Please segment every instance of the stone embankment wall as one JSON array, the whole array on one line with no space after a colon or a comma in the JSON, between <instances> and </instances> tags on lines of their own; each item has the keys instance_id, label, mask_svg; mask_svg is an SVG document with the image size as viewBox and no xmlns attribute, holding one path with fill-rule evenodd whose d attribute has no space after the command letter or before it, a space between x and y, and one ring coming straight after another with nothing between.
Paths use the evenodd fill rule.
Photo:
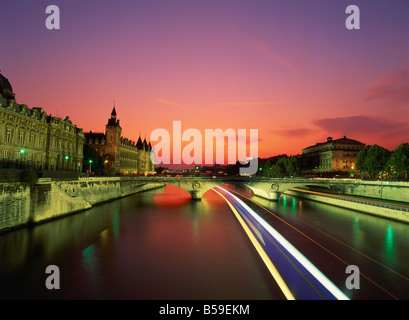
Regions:
<instances>
[{"instance_id":1,"label":"stone embankment wall","mask_svg":"<svg viewBox=\"0 0 409 320\"><path fill-rule=\"evenodd\" d=\"M284 192L287 194L327 204L361 212L385 218L399 221L409 223L409 208L408 206L391 203L388 203L380 201L367 201L366 199L354 198L352 197L348 200L337 197L337 195L323 195L311 193L307 190L301 191L291 190L291 189Z\"/></svg>"},{"instance_id":2,"label":"stone embankment wall","mask_svg":"<svg viewBox=\"0 0 409 320\"><path fill-rule=\"evenodd\" d=\"M142 181L137 178L124 178L115 177L111 178L80 178L79 180L67 181L52 181L49 179L41 179L36 185L32 187L19 183L0 183L0 232L34 223L38 223L57 218L88 209L95 205L100 203L117 199L128 195L153 189L163 187L164 183Z\"/></svg>"},{"instance_id":3,"label":"stone embankment wall","mask_svg":"<svg viewBox=\"0 0 409 320\"><path fill-rule=\"evenodd\" d=\"M339 181L338 184L335 182L331 189L337 191L337 193L346 195L367 197L372 198L387 200L397 201L402 202L409 202L409 182L395 181L376 181L354 180L349 181Z\"/></svg>"}]
</instances>

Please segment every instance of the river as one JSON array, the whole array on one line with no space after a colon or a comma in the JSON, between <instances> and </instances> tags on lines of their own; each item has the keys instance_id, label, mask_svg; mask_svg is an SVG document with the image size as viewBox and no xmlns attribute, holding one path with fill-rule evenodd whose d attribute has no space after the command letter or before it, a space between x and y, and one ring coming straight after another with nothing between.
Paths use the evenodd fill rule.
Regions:
<instances>
[{"instance_id":1,"label":"river","mask_svg":"<svg viewBox=\"0 0 409 320\"><path fill-rule=\"evenodd\" d=\"M255 299L260 300L283 299L283 295L273 279L226 202L215 191L209 190L200 201L191 201L188 192L171 186L160 189L137 194L100 205L86 211L32 227L17 230L0 235L0 299L178 299ZM395 297L408 299L409 225L290 196L283 195L277 203L255 197L251 198L275 214L280 218L269 218L269 213L264 213L265 218L342 289L352 299L379 299ZM364 276L380 282L381 290L369 280L363 279L359 290L345 290L345 268L347 264L359 265ZM45 282L50 275L45 272L48 265L57 266L60 274L59 289L47 289ZM251 197L251 192L237 187L235 190Z\"/></svg>"}]
</instances>

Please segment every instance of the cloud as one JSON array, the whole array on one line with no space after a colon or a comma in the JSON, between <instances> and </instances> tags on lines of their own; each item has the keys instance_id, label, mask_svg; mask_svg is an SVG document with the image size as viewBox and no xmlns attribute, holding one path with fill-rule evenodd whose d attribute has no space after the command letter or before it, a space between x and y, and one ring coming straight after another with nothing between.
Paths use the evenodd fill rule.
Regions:
<instances>
[{"instance_id":1,"label":"cloud","mask_svg":"<svg viewBox=\"0 0 409 320\"><path fill-rule=\"evenodd\" d=\"M363 136L374 135L379 137L390 138L404 137L409 135L409 123L381 118L377 118L366 116L353 116L351 117L329 118L316 120L312 123L320 128L332 134Z\"/></svg>"},{"instance_id":2,"label":"cloud","mask_svg":"<svg viewBox=\"0 0 409 320\"><path fill-rule=\"evenodd\" d=\"M274 130L270 130L271 133L277 134L284 137L289 138L297 138L305 136L305 135L313 133L314 130L306 128L299 128L295 129L288 129Z\"/></svg>"},{"instance_id":3,"label":"cloud","mask_svg":"<svg viewBox=\"0 0 409 320\"><path fill-rule=\"evenodd\" d=\"M245 134L241 136L239 135L239 131L231 128L227 129L223 129L217 128L219 129L213 129L213 137L217 138L221 138L225 139L226 138L230 139L233 138L238 142L239 142L239 137L241 138L245 138L245 141L241 141L243 139L240 139L240 141L248 144L251 143L258 143L262 141L260 137L258 135L258 129L256 129L257 131L257 138L255 135L253 130L253 133L250 131L255 129L253 128L249 129L245 129ZM212 132L209 132L209 136L210 134Z\"/></svg>"},{"instance_id":4,"label":"cloud","mask_svg":"<svg viewBox=\"0 0 409 320\"><path fill-rule=\"evenodd\" d=\"M217 103L214 105L219 106L254 106L273 105L278 103L275 101L256 101L252 102L233 102Z\"/></svg>"},{"instance_id":5,"label":"cloud","mask_svg":"<svg viewBox=\"0 0 409 320\"><path fill-rule=\"evenodd\" d=\"M296 71L295 67L291 61L279 55L274 52L264 43L257 39L253 37L247 37L246 40L249 45L257 50L261 53L267 58L275 63L280 65L290 71Z\"/></svg>"},{"instance_id":6,"label":"cloud","mask_svg":"<svg viewBox=\"0 0 409 320\"><path fill-rule=\"evenodd\" d=\"M380 77L368 85L365 90L366 92L365 100L368 101L376 100L380 99L399 104L404 103L409 103L409 70L404 70L397 72L393 73Z\"/></svg>"},{"instance_id":7,"label":"cloud","mask_svg":"<svg viewBox=\"0 0 409 320\"><path fill-rule=\"evenodd\" d=\"M184 105L176 103L171 101L155 98L155 101L165 104L175 106L182 108L186 110L203 113L209 115L213 115L205 110L198 108Z\"/></svg>"}]
</instances>

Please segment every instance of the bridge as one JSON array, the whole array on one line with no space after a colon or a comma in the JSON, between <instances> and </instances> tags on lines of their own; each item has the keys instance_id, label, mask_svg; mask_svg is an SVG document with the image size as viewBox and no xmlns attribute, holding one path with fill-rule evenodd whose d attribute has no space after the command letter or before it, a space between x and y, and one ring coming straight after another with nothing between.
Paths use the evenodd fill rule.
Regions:
<instances>
[{"instance_id":1,"label":"bridge","mask_svg":"<svg viewBox=\"0 0 409 320\"><path fill-rule=\"evenodd\" d=\"M244 185L251 189L255 195L271 200L275 201L279 199L280 195L289 189L294 188L306 188L312 190L317 189L322 190L324 188L335 193L345 191L347 185L356 184L356 180L324 179L314 179L296 178L278 179L251 177L165 177L137 177L148 182L159 182L170 185L176 186L189 192L192 198L196 200L200 200L205 192L217 186L225 184L239 184Z\"/></svg>"},{"instance_id":2,"label":"bridge","mask_svg":"<svg viewBox=\"0 0 409 320\"><path fill-rule=\"evenodd\" d=\"M281 194L292 188L302 188L314 191L323 191L338 194L367 197L403 202L408 202L409 196L409 182L397 181L368 181L357 179L331 179L313 178L309 179L305 178L271 178L249 177L164 177L139 177L135 178L148 183L159 182L165 184L176 186L189 192L192 198L197 200L201 199L205 192L217 186L225 184L239 184L244 185L251 189L255 195L274 201L278 200Z\"/></svg>"}]
</instances>

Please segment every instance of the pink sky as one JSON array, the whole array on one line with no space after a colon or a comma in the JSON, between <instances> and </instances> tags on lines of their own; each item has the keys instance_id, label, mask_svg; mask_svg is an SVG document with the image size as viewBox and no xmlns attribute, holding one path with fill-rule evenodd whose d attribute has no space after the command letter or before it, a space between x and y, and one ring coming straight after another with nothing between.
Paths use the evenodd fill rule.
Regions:
<instances>
[{"instance_id":1,"label":"pink sky","mask_svg":"<svg viewBox=\"0 0 409 320\"><path fill-rule=\"evenodd\" d=\"M181 120L183 129L196 128L204 134L204 129L258 129L260 158L280 154L299 154L304 147L326 140L329 135L335 138L346 136L370 144L378 144L392 150L402 142L409 140L409 3L405 1L355 1L361 12L361 30L347 30L345 25L347 1L328 2L324 1L212 1L125 1L120 5L114 1L61 1L61 30L47 30L44 25L46 3L39 1L5 1L5 9L0 14L0 42L7 44L0 51L2 74L10 80L18 102L34 107L43 107L47 113L64 118L67 114L84 131L103 132L115 100L116 108L124 136L136 141L140 135L148 138L154 129L165 128L171 132L173 120Z\"/></svg>"}]
</instances>

